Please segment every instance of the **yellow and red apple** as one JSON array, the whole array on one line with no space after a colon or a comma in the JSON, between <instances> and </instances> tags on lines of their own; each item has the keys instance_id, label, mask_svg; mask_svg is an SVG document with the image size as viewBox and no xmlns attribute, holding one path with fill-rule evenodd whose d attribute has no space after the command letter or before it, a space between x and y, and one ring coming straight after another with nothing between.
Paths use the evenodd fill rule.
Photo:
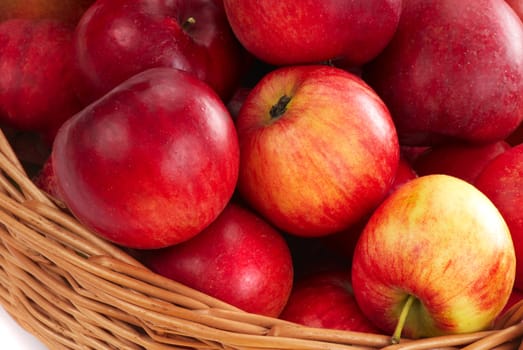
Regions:
<instances>
[{"instance_id":1,"label":"yellow and red apple","mask_svg":"<svg viewBox=\"0 0 523 350\"><path fill-rule=\"evenodd\" d=\"M413 338L479 331L487 328L503 309L511 293L514 282L516 262L514 247L507 224L497 208L482 192L464 180L446 175L426 175L410 181L389 196L372 215L362 233L355 249L351 272L355 296L364 314L383 331L393 335L397 341L402 333L406 337Z\"/></svg>"},{"instance_id":2,"label":"yellow and red apple","mask_svg":"<svg viewBox=\"0 0 523 350\"><path fill-rule=\"evenodd\" d=\"M240 143L240 171L238 185L239 193L254 208L272 223L286 232L302 236L321 236L344 230L359 221L379 204L386 194L394 179L399 160L399 148L396 132L387 108L376 94L358 77L341 69L323 65L306 65L281 68L271 71L253 88L245 100L236 119L237 130Z\"/></svg>"}]
</instances>

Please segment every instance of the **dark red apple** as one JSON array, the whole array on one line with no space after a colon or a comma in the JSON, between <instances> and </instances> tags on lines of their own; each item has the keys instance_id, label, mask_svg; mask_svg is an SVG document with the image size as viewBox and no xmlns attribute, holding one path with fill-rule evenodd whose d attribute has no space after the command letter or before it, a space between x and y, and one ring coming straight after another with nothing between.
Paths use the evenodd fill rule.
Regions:
<instances>
[{"instance_id":1,"label":"dark red apple","mask_svg":"<svg viewBox=\"0 0 523 350\"><path fill-rule=\"evenodd\" d=\"M74 92L73 85L74 77L72 44L73 28L55 20L21 19L11 19L0 23L0 121L19 130L40 132L51 142L59 126L82 107Z\"/></svg>"},{"instance_id":2,"label":"dark red apple","mask_svg":"<svg viewBox=\"0 0 523 350\"><path fill-rule=\"evenodd\" d=\"M486 165L493 159L511 147L505 140L484 144L450 143L435 146L420 155L412 165L419 176L431 174L445 174L454 176L462 179L470 183L474 182L476 178Z\"/></svg>"},{"instance_id":3,"label":"dark red apple","mask_svg":"<svg viewBox=\"0 0 523 350\"><path fill-rule=\"evenodd\" d=\"M322 1L304 0L289 2L273 0L224 0L225 10L233 31L247 50L260 59L271 64L280 65L315 63L332 59L343 59L344 64L359 65L375 57L387 44L395 32L401 12L402 0L362 0Z\"/></svg>"},{"instance_id":4,"label":"dark red apple","mask_svg":"<svg viewBox=\"0 0 523 350\"><path fill-rule=\"evenodd\" d=\"M467 140L473 142L493 142L503 139L513 131L523 119L523 44L523 24L507 3L497 0L444 0L438 1L410 0L405 2L397 31L387 47L375 60L365 67L364 78L379 94L390 109L396 125L401 145L430 145L453 139Z\"/></svg>"},{"instance_id":5,"label":"dark red apple","mask_svg":"<svg viewBox=\"0 0 523 350\"><path fill-rule=\"evenodd\" d=\"M474 184L480 190L494 203L503 216L510 230L516 254L516 274L515 287L523 291L523 185L523 144L508 149L489 163L478 176Z\"/></svg>"},{"instance_id":6,"label":"dark red apple","mask_svg":"<svg viewBox=\"0 0 523 350\"><path fill-rule=\"evenodd\" d=\"M121 0L98 0L85 12L77 26L74 43L76 60L81 77L77 88L81 97L88 102L99 97L129 77L145 69L155 67L171 67L180 69L191 73L207 83L225 100L229 98L240 79L245 56L244 51L232 32L222 7L212 0L139 0L135 1Z\"/></svg>"},{"instance_id":7,"label":"dark red apple","mask_svg":"<svg viewBox=\"0 0 523 350\"><path fill-rule=\"evenodd\" d=\"M286 303L293 284L293 267L289 249L281 234L265 221L251 211L237 204L230 203L216 220L198 235L183 243L157 251L149 252L142 257L144 263L157 273L218 298L246 311L274 317L278 316Z\"/></svg>"},{"instance_id":8,"label":"dark red apple","mask_svg":"<svg viewBox=\"0 0 523 350\"><path fill-rule=\"evenodd\" d=\"M313 327L372 333L381 333L364 315L357 303L353 293L349 270L345 271L331 269L329 270L317 272L301 279L296 282L286 305L279 318L307 326Z\"/></svg>"},{"instance_id":9,"label":"dark red apple","mask_svg":"<svg viewBox=\"0 0 523 350\"><path fill-rule=\"evenodd\" d=\"M53 145L52 158L58 193L75 216L89 228L113 242L132 248L159 248L185 241L198 233L212 222L226 206L235 189L239 165L239 149L237 136L232 119L220 98L209 86L189 73L174 68L152 68L132 77L67 121L59 131Z\"/></svg>"}]
</instances>

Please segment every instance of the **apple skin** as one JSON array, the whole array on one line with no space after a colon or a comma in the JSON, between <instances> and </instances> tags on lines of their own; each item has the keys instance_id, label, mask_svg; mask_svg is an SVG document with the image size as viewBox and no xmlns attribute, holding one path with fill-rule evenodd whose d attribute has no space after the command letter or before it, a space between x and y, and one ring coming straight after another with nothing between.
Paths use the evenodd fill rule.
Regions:
<instances>
[{"instance_id":1,"label":"apple skin","mask_svg":"<svg viewBox=\"0 0 523 350\"><path fill-rule=\"evenodd\" d=\"M413 164L413 167L420 176L431 174L445 174L455 176L473 184L479 174L491 160L510 148L510 144L502 140L485 144L449 143L435 146L420 155Z\"/></svg>"},{"instance_id":2,"label":"apple skin","mask_svg":"<svg viewBox=\"0 0 523 350\"><path fill-rule=\"evenodd\" d=\"M280 316L281 319L312 327L353 331L378 334L380 332L363 314L355 300L351 284L350 274L343 270L339 270L329 269L329 270L317 272L302 278L295 283L286 305Z\"/></svg>"},{"instance_id":3,"label":"apple skin","mask_svg":"<svg viewBox=\"0 0 523 350\"><path fill-rule=\"evenodd\" d=\"M522 18L523 20L523 1L521 0L505 0L507 4L511 7L521 20Z\"/></svg>"},{"instance_id":4,"label":"apple skin","mask_svg":"<svg viewBox=\"0 0 523 350\"><path fill-rule=\"evenodd\" d=\"M111 241L130 248L160 248L186 240L198 233L218 216L232 196L236 185L239 165L239 149L237 135L232 120L219 96L207 85L187 72L171 68L152 68L130 78L102 98L91 104L66 122L57 134L52 151L52 164L58 193L74 215L89 228Z\"/></svg>"},{"instance_id":5,"label":"apple skin","mask_svg":"<svg viewBox=\"0 0 523 350\"><path fill-rule=\"evenodd\" d=\"M82 105L77 98L73 90L74 76L72 49L73 28L55 20L37 19L11 19L0 23L0 51L2 55L0 62L0 122L19 130L37 132L42 134L50 144L57 130L65 120L81 109Z\"/></svg>"},{"instance_id":6,"label":"apple skin","mask_svg":"<svg viewBox=\"0 0 523 350\"><path fill-rule=\"evenodd\" d=\"M233 35L222 7L212 0L140 0L136 1L116 0L98 0L84 13L77 26L74 40L75 56L80 77L77 84L78 95L85 101L90 102L101 96L121 82L145 69L155 67L168 67L177 68L191 73L210 85L225 101L231 96L241 76L246 52ZM189 18L194 19L195 23L188 23Z\"/></svg>"},{"instance_id":7,"label":"apple skin","mask_svg":"<svg viewBox=\"0 0 523 350\"><path fill-rule=\"evenodd\" d=\"M352 283L356 299L363 312L374 324L385 332L392 334L398 322L398 317L409 295L415 296L415 300L406 320L402 335L407 338L414 338L479 331L488 327L505 306L513 287L516 263L514 248L508 227L499 211L489 199L471 184L455 177L440 174L422 176L407 183L389 196L370 218L361 235L356 247L352 264Z\"/></svg>"},{"instance_id":8,"label":"apple skin","mask_svg":"<svg viewBox=\"0 0 523 350\"><path fill-rule=\"evenodd\" d=\"M523 143L506 151L497 157L488 164L479 175L474 183L475 186L485 194L496 206L502 214L508 224L514 243L517 260L515 287L523 291L523 212L521 209L523 205Z\"/></svg>"},{"instance_id":9,"label":"apple skin","mask_svg":"<svg viewBox=\"0 0 523 350\"><path fill-rule=\"evenodd\" d=\"M232 29L245 48L258 58L266 62L277 65L316 63L332 59L343 59L344 65L360 65L372 59L385 47L392 37L398 24L402 6L402 0L311 1L307 0L288 2L272 0L224 0L225 10Z\"/></svg>"},{"instance_id":10,"label":"apple skin","mask_svg":"<svg viewBox=\"0 0 523 350\"><path fill-rule=\"evenodd\" d=\"M56 19L63 22L76 25L77 22L83 13L95 0L2 0L0 3L0 21L15 18L38 19Z\"/></svg>"},{"instance_id":11,"label":"apple skin","mask_svg":"<svg viewBox=\"0 0 523 350\"><path fill-rule=\"evenodd\" d=\"M360 235L364 228L368 220L371 213L370 214L348 229L341 232L321 237L323 243L327 246L334 252L350 260L353 258L354 250ZM409 161L404 157L400 155L398 166L394 180L389 190L387 196L398 189L406 183L418 177L417 173L413 169Z\"/></svg>"},{"instance_id":12,"label":"apple skin","mask_svg":"<svg viewBox=\"0 0 523 350\"><path fill-rule=\"evenodd\" d=\"M259 216L250 210L231 201L218 218L199 234L186 242L157 251L148 252L140 259L155 272L210 295L246 311L273 317L279 316L289 297L293 283L293 268L291 256L288 246L280 233Z\"/></svg>"},{"instance_id":13,"label":"apple skin","mask_svg":"<svg viewBox=\"0 0 523 350\"><path fill-rule=\"evenodd\" d=\"M438 1L410 0L405 3L397 30L392 40L379 56L364 68L363 77L378 93L390 109L396 125L401 144L421 146L438 144L453 139L482 143L498 141L509 135L523 119L523 45L523 25L512 9L502 0L446 0Z\"/></svg>"},{"instance_id":14,"label":"apple skin","mask_svg":"<svg viewBox=\"0 0 523 350\"><path fill-rule=\"evenodd\" d=\"M396 132L387 108L380 99L361 79L341 69L323 65L305 65L278 68L265 75L251 91L245 100L236 119L236 124L240 145L240 170L238 184L239 193L245 201L270 222L285 232L302 236L321 236L347 229L376 207L384 197L392 184L399 160L399 148Z\"/></svg>"}]
</instances>

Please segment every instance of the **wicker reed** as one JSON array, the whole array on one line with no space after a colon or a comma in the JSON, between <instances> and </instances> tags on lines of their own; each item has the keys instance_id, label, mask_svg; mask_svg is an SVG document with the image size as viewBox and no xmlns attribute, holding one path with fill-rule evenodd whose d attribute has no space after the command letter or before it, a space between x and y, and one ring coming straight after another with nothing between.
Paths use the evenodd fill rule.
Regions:
<instances>
[{"instance_id":1,"label":"wicker reed","mask_svg":"<svg viewBox=\"0 0 523 350\"><path fill-rule=\"evenodd\" d=\"M122 250L99 238L84 228L57 203L37 188L28 177L4 134L0 132L0 303L19 324L33 334L51 349L247 349L365 349L388 348L428 349L439 348L494 349L519 349L523 333L523 304L517 304L504 314L490 330L476 333L415 340L404 339L399 344L391 345L391 336L385 335L309 328L272 318L246 313L220 301L150 272Z\"/></svg>"}]
</instances>

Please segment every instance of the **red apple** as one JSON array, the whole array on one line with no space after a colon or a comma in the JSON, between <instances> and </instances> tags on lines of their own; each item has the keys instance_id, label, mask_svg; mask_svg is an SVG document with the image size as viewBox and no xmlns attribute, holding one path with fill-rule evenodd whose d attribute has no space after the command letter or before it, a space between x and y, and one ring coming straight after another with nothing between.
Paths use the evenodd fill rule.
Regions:
<instances>
[{"instance_id":1,"label":"red apple","mask_svg":"<svg viewBox=\"0 0 523 350\"><path fill-rule=\"evenodd\" d=\"M523 19L523 1L521 0L505 0L508 5L513 9L520 19Z\"/></svg>"},{"instance_id":2,"label":"red apple","mask_svg":"<svg viewBox=\"0 0 523 350\"><path fill-rule=\"evenodd\" d=\"M343 256L351 261L353 257L355 247L360 235L364 228L370 216L366 216L356 224L351 226L349 229L333 234L322 237L322 242L328 246L332 251ZM401 187L408 182L418 177L409 162L402 156L400 156L398 166L394 180L389 190L387 195L389 195Z\"/></svg>"},{"instance_id":3,"label":"red apple","mask_svg":"<svg viewBox=\"0 0 523 350\"><path fill-rule=\"evenodd\" d=\"M396 132L388 111L382 101L361 79L341 69L322 65L308 65L281 68L271 71L253 88L245 100L236 120L241 152L240 168L238 188L241 195L255 210L285 232L302 236L321 236L344 230L360 220L379 204L391 186L399 161L399 148Z\"/></svg>"},{"instance_id":4,"label":"red apple","mask_svg":"<svg viewBox=\"0 0 523 350\"><path fill-rule=\"evenodd\" d=\"M356 299L364 314L377 326L385 332L393 335L393 341L398 341L402 334L408 338L428 337L440 335L480 331L488 328L504 307L512 291L515 275L516 259L509 229L500 212L488 198L471 184L458 178L446 175L426 175L410 181L391 194L372 215L362 233L356 247L352 264L352 282Z\"/></svg>"},{"instance_id":5,"label":"red apple","mask_svg":"<svg viewBox=\"0 0 523 350\"><path fill-rule=\"evenodd\" d=\"M445 174L455 176L473 184L479 174L490 161L511 147L505 140L484 144L450 143L435 146L420 155L412 165L419 176L431 174Z\"/></svg>"},{"instance_id":6,"label":"red apple","mask_svg":"<svg viewBox=\"0 0 523 350\"><path fill-rule=\"evenodd\" d=\"M199 234L186 242L158 251L148 252L142 259L153 271L229 303L245 311L274 317L278 316L286 303L293 285L293 269L291 256L287 245L281 234L261 218L249 210L231 202L216 220Z\"/></svg>"},{"instance_id":7,"label":"red apple","mask_svg":"<svg viewBox=\"0 0 523 350\"><path fill-rule=\"evenodd\" d=\"M11 19L0 23L0 121L14 128L21 130L38 132L46 136L49 141L53 139L57 129L67 119L82 108L73 90L74 71L73 66L72 40L73 28L54 20Z\"/></svg>"},{"instance_id":8,"label":"red apple","mask_svg":"<svg viewBox=\"0 0 523 350\"><path fill-rule=\"evenodd\" d=\"M65 23L76 24L83 13L95 0L2 0L0 3L0 21L15 18L40 19L56 19Z\"/></svg>"},{"instance_id":9,"label":"red apple","mask_svg":"<svg viewBox=\"0 0 523 350\"><path fill-rule=\"evenodd\" d=\"M390 109L396 125L401 145L430 145L456 139L482 143L502 140L514 130L523 119L523 44L523 24L513 11L503 0L444 0L438 1L410 0L405 2L398 28L392 40L382 53L365 68L364 79L375 89Z\"/></svg>"},{"instance_id":10,"label":"red apple","mask_svg":"<svg viewBox=\"0 0 523 350\"><path fill-rule=\"evenodd\" d=\"M239 81L245 56L243 49L232 32L222 7L212 0L178 0L174 1L160 0L98 0L85 12L77 26L74 43L76 60L81 77L77 85L78 94L87 101L91 101L99 97L126 79L145 69L155 67L173 67L189 72L206 82L225 100L229 98Z\"/></svg>"},{"instance_id":11,"label":"red apple","mask_svg":"<svg viewBox=\"0 0 523 350\"><path fill-rule=\"evenodd\" d=\"M476 187L488 196L501 212L505 219L509 227L514 242L517 260L516 277L515 286L523 291L523 186L523 143L506 151L497 157L488 164L479 175L474 183Z\"/></svg>"},{"instance_id":12,"label":"red apple","mask_svg":"<svg viewBox=\"0 0 523 350\"><path fill-rule=\"evenodd\" d=\"M332 59L342 58L345 63L349 62L354 65L360 65L375 57L388 43L396 30L401 11L401 0L371 0L319 1L305 0L290 2L285 2L274 0L224 0L225 10L233 31L246 49L263 61L277 65L285 65L301 63L315 63Z\"/></svg>"},{"instance_id":13,"label":"red apple","mask_svg":"<svg viewBox=\"0 0 523 350\"><path fill-rule=\"evenodd\" d=\"M354 297L350 278L350 274L345 271L330 269L332 270L323 271L307 276L297 281L293 287L291 294L285 307L279 318L307 326L314 327L371 333L381 333L366 317L361 311Z\"/></svg>"},{"instance_id":14,"label":"red apple","mask_svg":"<svg viewBox=\"0 0 523 350\"><path fill-rule=\"evenodd\" d=\"M58 192L73 214L89 228L111 241L132 248L158 248L181 242L197 234L217 217L231 198L237 182L239 159L238 139L232 120L219 96L206 84L189 73L171 68L152 68L132 77L67 121L58 132L52 151L52 161Z\"/></svg>"}]
</instances>

